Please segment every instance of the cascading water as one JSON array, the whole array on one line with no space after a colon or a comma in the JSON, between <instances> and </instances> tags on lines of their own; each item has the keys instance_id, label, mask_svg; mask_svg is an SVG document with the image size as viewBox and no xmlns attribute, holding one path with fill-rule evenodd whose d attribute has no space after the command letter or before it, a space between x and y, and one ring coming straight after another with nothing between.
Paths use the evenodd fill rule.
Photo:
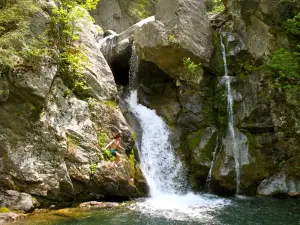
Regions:
<instances>
[{"instance_id":1,"label":"cascading water","mask_svg":"<svg viewBox=\"0 0 300 225\"><path fill-rule=\"evenodd\" d=\"M141 143L140 159L141 163L141 167L147 179L150 189L150 193L152 197L168 194L173 194L182 192L181 188L182 184L186 183L183 177L183 170L181 162L176 157L169 142L169 131L163 120L158 116L154 110L151 110L144 106L138 103L137 96L137 91L132 92L128 101L130 110L138 120L142 128L143 132Z\"/></svg>"},{"instance_id":2,"label":"cascading water","mask_svg":"<svg viewBox=\"0 0 300 225\"><path fill-rule=\"evenodd\" d=\"M231 87L231 78L228 74L228 70L226 56L226 51L225 46L223 42L222 36L220 34L220 40L221 44L222 54L224 66L224 74L223 79L225 82L227 94L227 107L228 125L228 129L227 138L231 143L234 159L235 163L236 181L236 194L240 193L239 192L240 180L240 154L238 149L237 148L235 133L233 122L234 121L233 114L233 99Z\"/></svg>"},{"instance_id":3,"label":"cascading water","mask_svg":"<svg viewBox=\"0 0 300 225\"><path fill-rule=\"evenodd\" d=\"M137 91L133 89L126 101L128 105L129 110L135 117L138 121L142 129L141 145L139 149L140 166L147 181L150 188L150 193L151 197L144 202L138 203L134 209L149 214L156 216L163 216L169 218L180 220L194 220L209 221L212 217L208 212L218 210L229 202L210 195L197 195L186 192L188 191L185 171L182 164L176 155L169 141L169 130L163 119L158 116L155 111L148 108L138 103ZM131 59L130 80L129 84L135 84L136 74L138 70L138 63L133 60L138 60L137 56L132 55ZM132 53L135 54L134 48Z\"/></svg>"},{"instance_id":4,"label":"cascading water","mask_svg":"<svg viewBox=\"0 0 300 225\"><path fill-rule=\"evenodd\" d=\"M217 135L216 144L213 154L213 157L209 171L206 182L206 186L208 191L212 191L210 189L211 175L212 177L212 171L214 164L217 151L219 145L218 144L219 138Z\"/></svg>"}]
</instances>

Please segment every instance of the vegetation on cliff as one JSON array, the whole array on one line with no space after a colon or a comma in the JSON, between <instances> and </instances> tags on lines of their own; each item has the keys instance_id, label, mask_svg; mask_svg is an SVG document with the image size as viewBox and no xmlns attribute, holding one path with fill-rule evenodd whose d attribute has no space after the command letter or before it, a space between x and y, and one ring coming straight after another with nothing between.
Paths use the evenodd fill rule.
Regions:
<instances>
[{"instance_id":1,"label":"vegetation on cliff","mask_svg":"<svg viewBox=\"0 0 300 225\"><path fill-rule=\"evenodd\" d=\"M291 36L291 49L280 49L273 54L272 59L268 63L266 67L268 73L272 78L274 82L274 87L293 91L300 89L300 44L299 40L300 36L300 13L293 18L288 20L285 24L285 29L287 33Z\"/></svg>"},{"instance_id":2,"label":"vegetation on cliff","mask_svg":"<svg viewBox=\"0 0 300 225\"><path fill-rule=\"evenodd\" d=\"M38 50L38 46L42 44L46 40L41 36L37 39L31 39L31 34L29 28L31 19L35 13L39 12L39 5L37 1L33 0L22 0L18 1L8 0L0 4L0 66L4 67L8 66L12 66L15 64L20 63L19 59L20 57L24 58L29 59L36 54Z\"/></svg>"}]
</instances>

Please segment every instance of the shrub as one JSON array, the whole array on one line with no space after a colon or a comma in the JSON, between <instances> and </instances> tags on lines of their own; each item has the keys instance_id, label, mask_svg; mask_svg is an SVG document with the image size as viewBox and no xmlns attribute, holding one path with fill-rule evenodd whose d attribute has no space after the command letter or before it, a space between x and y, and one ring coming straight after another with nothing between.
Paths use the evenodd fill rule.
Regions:
<instances>
[{"instance_id":1,"label":"shrub","mask_svg":"<svg viewBox=\"0 0 300 225\"><path fill-rule=\"evenodd\" d=\"M299 89L300 87L300 60L299 53L295 52L291 52L283 49L280 49L274 53L271 59L266 65L266 71L268 75L272 78L273 78L275 88L279 88L292 90Z\"/></svg>"},{"instance_id":2,"label":"shrub","mask_svg":"<svg viewBox=\"0 0 300 225\"><path fill-rule=\"evenodd\" d=\"M215 13L213 14L221 12L225 10L225 7L222 0L206 0L207 11L210 13Z\"/></svg>"},{"instance_id":3,"label":"shrub","mask_svg":"<svg viewBox=\"0 0 300 225\"><path fill-rule=\"evenodd\" d=\"M184 68L191 74L195 74L195 73L201 64L200 63L198 64L194 63L190 58L184 58L183 61Z\"/></svg>"},{"instance_id":4,"label":"shrub","mask_svg":"<svg viewBox=\"0 0 300 225\"><path fill-rule=\"evenodd\" d=\"M90 173L91 175L95 174L95 173L97 170L98 165L95 163L92 164L91 163L89 169L90 167Z\"/></svg>"},{"instance_id":5,"label":"shrub","mask_svg":"<svg viewBox=\"0 0 300 225\"><path fill-rule=\"evenodd\" d=\"M31 60L35 57L42 55L47 49L44 45L45 39L44 34L37 38L32 37L29 27L32 17L40 10L41 10L38 2L34 0L18 0L20 1L7 0L2 3L2 7L0 11L0 65L11 67L18 63L20 57Z\"/></svg>"}]
</instances>

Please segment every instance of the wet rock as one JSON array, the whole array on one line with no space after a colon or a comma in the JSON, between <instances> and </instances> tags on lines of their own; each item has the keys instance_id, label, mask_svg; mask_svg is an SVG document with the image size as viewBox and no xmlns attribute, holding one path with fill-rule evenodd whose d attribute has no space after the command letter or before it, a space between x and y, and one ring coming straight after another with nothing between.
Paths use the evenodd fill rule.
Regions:
<instances>
[{"instance_id":1,"label":"wet rock","mask_svg":"<svg viewBox=\"0 0 300 225\"><path fill-rule=\"evenodd\" d=\"M116 208L120 206L120 203L112 202L100 202L93 201L89 202L82 203L77 207L81 208L96 209L105 209Z\"/></svg>"},{"instance_id":2,"label":"wet rock","mask_svg":"<svg viewBox=\"0 0 300 225\"><path fill-rule=\"evenodd\" d=\"M287 175L285 171L281 171L268 179L263 180L257 189L257 194L262 195L269 196L288 195L293 197L300 196L300 180L294 177L290 176Z\"/></svg>"}]
</instances>

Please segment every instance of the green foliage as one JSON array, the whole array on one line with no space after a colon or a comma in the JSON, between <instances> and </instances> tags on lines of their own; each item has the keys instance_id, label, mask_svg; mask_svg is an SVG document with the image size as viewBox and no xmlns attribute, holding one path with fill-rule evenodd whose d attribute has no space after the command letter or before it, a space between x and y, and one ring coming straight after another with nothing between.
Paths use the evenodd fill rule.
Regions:
<instances>
[{"instance_id":1,"label":"green foliage","mask_svg":"<svg viewBox=\"0 0 300 225\"><path fill-rule=\"evenodd\" d=\"M9 212L9 209L5 207L1 207L0 209L0 213L5 213Z\"/></svg>"},{"instance_id":2,"label":"green foliage","mask_svg":"<svg viewBox=\"0 0 300 225\"><path fill-rule=\"evenodd\" d=\"M100 148L100 149L104 149L107 144L108 144L109 138L107 134L105 133L97 132L98 143Z\"/></svg>"},{"instance_id":3,"label":"green foliage","mask_svg":"<svg viewBox=\"0 0 300 225\"><path fill-rule=\"evenodd\" d=\"M184 58L183 61L184 68L191 74L194 75L201 64L200 63L198 64L194 63L190 58Z\"/></svg>"},{"instance_id":4,"label":"green foliage","mask_svg":"<svg viewBox=\"0 0 300 225\"><path fill-rule=\"evenodd\" d=\"M79 32L81 31L81 27L78 24L78 22L84 23L85 26L95 21L93 19L84 9L89 10L95 9L97 5L99 0L63 0L61 1L56 1L57 5L52 11L53 14L52 19L54 29L56 29L57 37L58 39L56 43L57 47L60 51L60 62L61 72L63 76L67 82L68 87L79 97L84 98L91 96L91 92L87 85L86 80L83 74L85 67L88 63L88 59L83 53L84 50L81 45L75 44L79 39Z\"/></svg>"},{"instance_id":5,"label":"green foliage","mask_svg":"<svg viewBox=\"0 0 300 225\"><path fill-rule=\"evenodd\" d=\"M94 109L96 105L97 101L98 100L92 97L89 97L88 100L89 107L90 109Z\"/></svg>"},{"instance_id":6,"label":"green foliage","mask_svg":"<svg viewBox=\"0 0 300 225\"><path fill-rule=\"evenodd\" d=\"M225 10L225 7L222 0L206 0L207 11L214 14L219 13Z\"/></svg>"},{"instance_id":7,"label":"green foliage","mask_svg":"<svg viewBox=\"0 0 300 225\"><path fill-rule=\"evenodd\" d=\"M287 51L283 49L280 49L274 53L271 60L270 60L266 66L266 71L269 76L273 78L274 82L274 86L275 88L279 88L291 90L295 90L300 88L300 57L299 53Z\"/></svg>"},{"instance_id":8,"label":"green foliage","mask_svg":"<svg viewBox=\"0 0 300 225\"><path fill-rule=\"evenodd\" d=\"M136 132L135 131L132 135L134 140L136 140L137 136Z\"/></svg>"},{"instance_id":9,"label":"green foliage","mask_svg":"<svg viewBox=\"0 0 300 225\"><path fill-rule=\"evenodd\" d=\"M91 175L95 174L95 173L97 170L98 165L95 163L91 164L90 163L89 169L90 167L90 173Z\"/></svg>"},{"instance_id":10,"label":"green foliage","mask_svg":"<svg viewBox=\"0 0 300 225\"><path fill-rule=\"evenodd\" d=\"M114 110L115 108L116 110L117 104L115 101L104 101L103 104L109 107L109 108Z\"/></svg>"},{"instance_id":11,"label":"green foliage","mask_svg":"<svg viewBox=\"0 0 300 225\"><path fill-rule=\"evenodd\" d=\"M148 17L152 15L154 15L155 7L156 4L158 0L119 0L121 8L126 10L129 15L133 17L137 20L140 20Z\"/></svg>"},{"instance_id":12,"label":"green foliage","mask_svg":"<svg viewBox=\"0 0 300 225\"><path fill-rule=\"evenodd\" d=\"M285 23L285 27L287 31L288 32L296 36L300 36L300 13L293 18L286 21L288 22Z\"/></svg>"},{"instance_id":13,"label":"green foliage","mask_svg":"<svg viewBox=\"0 0 300 225\"><path fill-rule=\"evenodd\" d=\"M79 142L78 139L72 136L68 135L67 137L67 141L68 145L78 146Z\"/></svg>"},{"instance_id":14,"label":"green foliage","mask_svg":"<svg viewBox=\"0 0 300 225\"><path fill-rule=\"evenodd\" d=\"M300 42L298 41L295 45L293 49L289 50L285 49L280 49L274 53L271 59L265 67L265 71L273 80L273 86L276 88L280 88L284 90L293 91L300 91ZM286 31L291 34L295 36L300 37L300 13L293 18L288 20L285 24Z\"/></svg>"},{"instance_id":15,"label":"green foliage","mask_svg":"<svg viewBox=\"0 0 300 225\"><path fill-rule=\"evenodd\" d=\"M12 67L14 65L20 62L19 58L23 58L27 60L33 60L37 57L39 57L48 51L45 45L45 35L40 35L40 37L33 37L29 27L30 25L31 19L40 9L39 2L35 0L20 0L16 1L12 0L7 0L2 3L3 6L0 11L0 65Z\"/></svg>"},{"instance_id":16,"label":"green foliage","mask_svg":"<svg viewBox=\"0 0 300 225\"><path fill-rule=\"evenodd\" d=\"M174 43L176 43L176 39L175 34L169 34L168 38L169 42Z\"/></svg>"}]
</instances>

